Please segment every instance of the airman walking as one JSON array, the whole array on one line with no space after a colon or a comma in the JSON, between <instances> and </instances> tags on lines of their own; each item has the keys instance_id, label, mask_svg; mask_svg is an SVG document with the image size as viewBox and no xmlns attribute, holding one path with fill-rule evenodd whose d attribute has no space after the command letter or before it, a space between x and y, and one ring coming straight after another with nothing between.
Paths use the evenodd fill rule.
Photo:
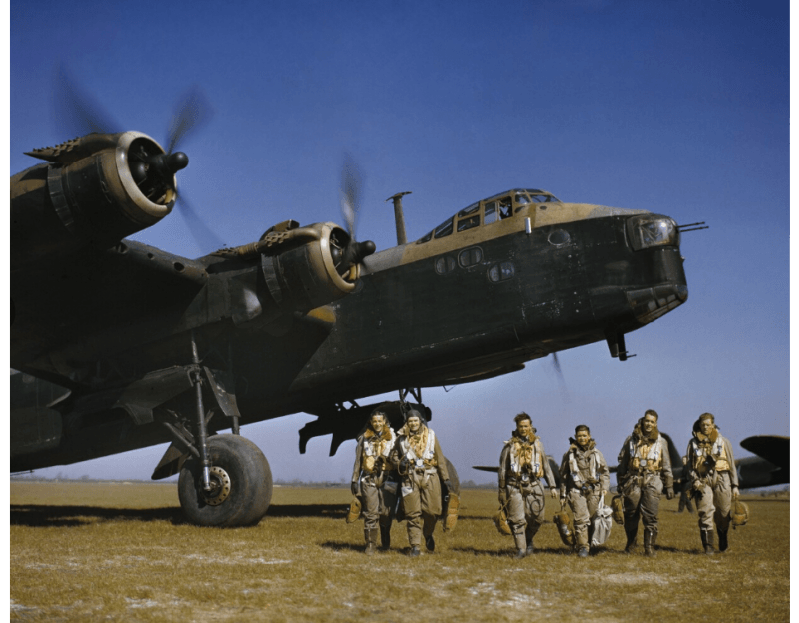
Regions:
<instances>
[{"instance_id":1,"label":"airman walking","mask_svg":"<svg viewBox=\"0 0 799 623\"><path fill-rule=\"evenodd\" d=\"M372 413L364 433L358 437L351 484L352 494L360 497L364 519L364 536L366 544L365 552L368 556L375 553L379 524L382 548L387 550L390 545L390 529L396 504L396 484L392 487L390 482L392 469L388 459L396 440L396 435L389 425L385 413L376 408Z\"/></svg>"},{"instance_id":2,"label":"airman walking","mask_svg":"<svg viewBox=\"0 0 799 623\"><path fill-rule=\"evenodd\" d=\"M660 495L665 488L667 500L673 499L673 479L667 441L659 434L657 426L658 414L650 408L636 424L633 433L625 441L618 458L618 486L624 500L624 525L627 537L626 552L631 553L635 546L639 523L641 519L644 526L644 548L646 556L653 556L658 530L658 508Z\"/></svg>"},{"instance_id":3,"label":"airman walking","mask_svg":"<svg viewBox=\"0 0 799 623\"><path fill-rule=\"evenodd\" d=\"M410 547L409 555L413 557L421 555L420 548L423 536L428 551L435 551L435 542L433 534L438 518L443 512L441 481L448 490L452 489L446 461L435 433L432 429L427 426L420 412L412 409L406 415L405 425L398 432L398 438L391 453L391 465L396 465L401 479L402 509L404 516L407 520L407 530Z\"/></svg>"},{"instance_id":4,"label":"airman walking","mask_svg":"<svg viewBox=\"0 0 799 623\"><path fill-rule=\"evenodd\" d=\"M596 512L605 493L609 491L609 469L605 460L591 436L589 426L580 425L575 428L575 437L569 439L570 447L564 455L560 468L561 483L560 496L562 508L568 502L574 516L575 548L580 557L587 557L589 553L590 531L591 518Z\"/></svg>"},{"instance_id":5,"label":"airman walking","mask_svg":"<svg viewBox=\"0 0 799 623\"><path fill-rule=\"evenodd\" d=\"M516 426L511 438L505 444L500 454L498 477L498 496L500 504L507 507L508 523L513 534L516 551L516 558L522 558L534 552L533 540L544 520L545 499L541 479L545 478L552 497L557 498L556 483L540 438L536 436L529 414L521 412L514 419Z\"/></svg>"},{"instance_id":6,"label":"airman walking","mask_svg":"<svg viewBox=\"0 0 799 623\"><path fill-rule=\"evenodd\" d=\"M695 424L692 438L687 448L687 462L688 478L693 496L697 503L701 541L706 554L710 555L714 554L714 523L718 534L719 550L723 552L728 549L728 533L732 500L739 498L738 478L735 466L731 443L718 432L713 414L703 413Z\"/></svg>"}]
</instances>

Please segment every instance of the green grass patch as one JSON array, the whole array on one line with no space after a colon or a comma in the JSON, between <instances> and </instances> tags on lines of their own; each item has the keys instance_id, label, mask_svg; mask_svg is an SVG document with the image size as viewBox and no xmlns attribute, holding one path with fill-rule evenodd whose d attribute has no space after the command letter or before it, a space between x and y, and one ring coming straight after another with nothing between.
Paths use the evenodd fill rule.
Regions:
<instances>
[{"instance_id":1,"label":"green grass patch","mask_svg":"<svg viewBox=\"0 0 799 623\"><path fill-rule=\"evenodd\" d=\"M198 528L183 522L174 485L148 484L11 482L10 573L11 619L38 621L246 621L371 620L405 622L412 619L439 621L637 621L642 618L675 623L712 619L728 621L789 621L789 498L744 496L752 514L748 525L730 532L731 552L710 557L701 554L696 515L676 513L677 502L662 500L657 558L624 554L624 529L615 525L607 546L585 560L567 553L550 522L543 526L536 539L537 554L519 561L511 559L512 540L497 533L491 520L497 500L494 490L464 490L459 524L451 534L436 531L436 551L413 560L404 555L408 544L404 523L393 525L391 551L364 557L362 523L345 524L344 517L350 497L348 489L276 487L268 516L256 527L233 529ZM557 504L549 500L547 518L555 513Z\"/></svg>"}]
</instances>

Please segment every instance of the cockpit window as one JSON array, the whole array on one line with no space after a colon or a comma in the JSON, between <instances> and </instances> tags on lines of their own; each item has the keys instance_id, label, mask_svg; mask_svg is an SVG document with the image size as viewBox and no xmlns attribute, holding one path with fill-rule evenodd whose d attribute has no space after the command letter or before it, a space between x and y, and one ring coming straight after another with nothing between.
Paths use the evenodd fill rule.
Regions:
<instances>
[{"instance_id":1,"label":"cockpit window","mask_svg":"<svg viewBox=\"0 0 799 623\"><path fill-rule=\"evenodd\" d=\"M496 222L498 219L498 214L496 208L496 202L492 201L485 204L484 219L484 223L488 224Z\"/></svg>"},{"instance_id":2,"label":"cockpit window","mask_svg":"<svg viewBox=\"0 0 799 623\"><path fill-rule=\"evenodd\" d=\"M477 202L460 211L457 216L460 218L475 213L479 208L479 202Z\"/></svg>"},{"instance_id":3,"label":"cockpit window","mask_svg":"<svg viewBox=\"0 0 799 623\"><path fill-rule=\"evenodd\" d=\"M476 202L459 211L456 215L446 221L417 241L417 244L429 242L433 237L437 239L446 237L455 231L461 232L481 225L481 211L482 213L482 225L488 225L509 217L523 208L538 203L561 203L559 199L546 191L538 189L513 189L506 192L504 196L496 195L483 202Z\"/></svg>"},{"instance_id":4,"label":"cockpit window","mask_svg":"<svg viewBox=\"0 0 799 623\"><path fill-rule=\"evenodd\" d=\"M527 192L530 196L533 202L538 203L561 202L555 196L548 192L536 189L527 189Z\"/></svg>"},{"instance_id":5,"label":"cockpit window","mask_svg":"<svg viewBox=\"0 0 799 623\"><path fill-rule=\"evenodd\" d=\"M437 227L434 234L435 238L442 238L449 235L453 233L453 220L454 219L450 218Z\"/></svg>"},{"instance_id":6,"label":"cockpit window","mask_svg":"<svg viewBox=\"0 0 799 623\"><path fill-rule=\"evenodd\" d=\"M518 205L525 205L531 203L530 199L527 195L523 193L517 192L515 196L515 203Z\"/></svg>"},{"instance_id":7,"label":"cockpit window","mask_svg":"<svg viewBox=\"0 0 799 623\"><path fill-rule=\"evenodd\" d=\"M479 210L480 206L479 202L477 202L460 211L457 215L458 218L457 227L458 232L464 231L480 225L480 219Z\"/></svg>"},{"instance_id":8,"label":"cockpit window","mask_svg":"<svg viewBox=\"0 0 799 623\"><path fill-rule=\"evenodd\" d=\"M479 214L465 219L458 220L457 231L459 232L479 226L480 222Z\"/></svg>"},{"instance_id":9,"label":"cockpit window","mask_svg":"<svg viewBox=\"0 0 799 623\"><path fill-rule=\"evenodd\" d=\"M510 196L501 198L498 202L499 206L499 215L500 219L504 219L510 217L512 214L512 204Z\"/></svg>"}]
</instances>

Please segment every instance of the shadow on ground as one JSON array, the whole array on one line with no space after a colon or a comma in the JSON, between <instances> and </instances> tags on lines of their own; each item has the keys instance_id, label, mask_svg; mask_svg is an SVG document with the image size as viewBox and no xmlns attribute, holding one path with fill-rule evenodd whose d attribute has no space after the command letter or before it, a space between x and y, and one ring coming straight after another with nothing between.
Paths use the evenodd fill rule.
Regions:
<instances>
[{"instance_id":1,"label":"shadow on ground","mask_svg":"<svg viewBox=\"0 0 799 623\"><path fill-rule=\"evenodd\" d=\"M36 527L68 527L108 521L168 521L175 525L188 524L180 508L169 507L142 509L128 509L93 506L21 505L10 505L10 525ZM340 504L311 504L309 505L270 505L266 519L284 517L325 517L337 519L344 518L348 508Z\"/></svg>"},{"instance_id":2,"label":"shadow on ground","mask_svg":"<svg viewBox=\"0 0 799 623\"><path fill-rule=\"evenodd\" d=\"M101 521L170 521L175 524L186 523L179 508L170 507L145 509L126 509L91 506L20 505L10 505L10 524L34 527L61 527L80 526Z\"/></svg>"}]
</instances>

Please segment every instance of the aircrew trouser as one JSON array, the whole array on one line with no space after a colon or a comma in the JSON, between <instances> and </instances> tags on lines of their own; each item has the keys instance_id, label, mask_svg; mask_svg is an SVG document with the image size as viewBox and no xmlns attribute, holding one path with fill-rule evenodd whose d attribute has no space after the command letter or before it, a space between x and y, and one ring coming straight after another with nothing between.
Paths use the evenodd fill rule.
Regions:
<instances>
[{"instance_id":1,"label":"aircrew trouser","mask_svg":"<svg viewBox=\"0 0 799 623\"><path fill-rule=\"evenodd\" d=\"M657 535L659 501L663 486L659 473L650 473L643 476L643 484L639 485L639 477L631 477L622 488L624 500L624 526L629 542L634 541L637 534L639 518L643 521L644 528L652 535Z\"/></svg>"},{"instance_id":2,"label":"aircrew trouser","mask_svg":"<svg viewBox=\"0 0 799 623\"><path fill-rule=\"evenodd\" d=\"M513 533L517 549L523 549L532 542L533 538L544 521L544 512L545 502L544 491L539 481L520 485L510 484L506 485L506 491L508 502L508 523Z\"/></svg>"},{"instance_id":3,"label":"aircrew trouser","mask_svg":"<svg viewBox=\"0 0 799 623\"><path fill-rule=\"evenodd\" d=\"M414 471L403 477L402 486L402 507L404 515L407 520L407 529L410 547L421 547L423 535L425 539L433 534L438 518L443 513L441 486L439 476L435 468L426 468L421 473Z\"/></svg>"},{"instance_id":4,"label":"aircrew trouser","mask_svg":"<svg viewBox=\"0 0 799 623\"><path fill-rule=\"evenodd\" d=\"M729 472L725 471L715 475L713 484L703 481L703 487L699 490L701 497L695 495L699 519L698 524L701 530L713 531L714 522L719 533L726 533L729 527L732 496L731 480Z\"/></svg>"},{"instance_id":5,"label":"aircrew trouser","mask_svg":"<svg viewBox=\"0 0 799 623\"><path fill-rule=\"evenodd\" d=\"M590 520L596 512L599 506L601 488L597 486L596 488L587 490L587 494L583 494L580 489L571 489L568 494L567 499L573 514L573 518L576 540L575 544L578 548L582 546L588 546L591 537L590 530Z\"/></svg>"},{"instance_id":6,"label":"aircrew trouser","mask_svg":"<svg viewBox=\"0 0 799 623\"><path fill-rule=\"evenodd\" d=\"M379 524L390 528L396 501L396 493L392 491L383 484L378 487L375 483L373 476L364 476L361 481L361 494L362 510L364 517L364 529L368 530L377 528Z\"/></svg>"}]
</instances>

